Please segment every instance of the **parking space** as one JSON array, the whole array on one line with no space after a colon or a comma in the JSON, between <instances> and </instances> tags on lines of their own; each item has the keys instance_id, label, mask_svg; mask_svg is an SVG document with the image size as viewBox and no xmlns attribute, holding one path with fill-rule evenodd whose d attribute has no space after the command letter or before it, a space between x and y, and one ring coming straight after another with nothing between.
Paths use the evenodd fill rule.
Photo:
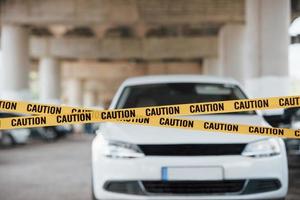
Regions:
<instances>
[{"instance_id":1,"label":"parking space","mask_svg":"<svg viewBox=\"0 0 300 200\"><path fill-rule=\"evenodd\" d=\"M296 200L300 198L300 193L299 189L300 185L300 157L298 156L294 156L289 158L289 191L288 200Z\"/></svg>"},{"instance_id":2,"label":"parking space","mask_svg":"<svg viewBox=\"0 0 300 200\"><path fill-rule=\"evenodd\" d=\"M12 149L0 150L0 200L37 200L46 199L44 200L70 199L75 200L90 199L90 144L93 137L83 136L76 136L53 143L40 143L22 146Z\"/></svg>"},{"instance_id":3,"label":"parking space","mask_svg":"<svg viewBox=\"0 0 300 200\"><path fill-rule=\"evenodd\" d=\"M0 150L0 200L52 200L63 199L82 200L91 199L91 195L90 190L91 186L90 179L90 147L93 136L87 135L76 135L55 143L37 143L29 145L21 146L11 149ZM290 169L289 173L290 179L290 184L288 200L298 200L300 197L300 191L298 190L300 186L300 157L292 157L290 160Z\"/></svg>"}]
</instances>

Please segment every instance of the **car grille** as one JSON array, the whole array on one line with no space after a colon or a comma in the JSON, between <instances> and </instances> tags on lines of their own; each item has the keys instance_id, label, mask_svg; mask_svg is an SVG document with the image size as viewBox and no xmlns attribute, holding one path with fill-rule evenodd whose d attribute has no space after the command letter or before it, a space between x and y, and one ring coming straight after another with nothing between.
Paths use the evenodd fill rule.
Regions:
<instances>
[{"instance_id":1,"label":"car grille","mask_svg":"<svg viewBox=\"0 0 300 200\"><path fill-rule=\"evenodd\" d=\"M147 156L200 156L221 155L240 155L245 147L247 145L245 144L166 144L162 145L138 145L142 152Z\"/></svg>"},{"instance_id":2,"label":"car grille","mask_svg":"<svg viewBox=\"0 0 300 200\"><path fill-rule=\"evenodd\" d=\"M277 190L281 188L281 182L277 179L250 179L246 180L242 179L240 180L233 180L211 181L165 181L157 180L153 181L148 180L112 181L107 181L103 186L105 190L112 192L126 194L145 195L149 196L154 195L208 195L224 195L228 194L233 195L237 195L254 194L273 191Z\"/></svg>"},{"instance_id":3,"label":"car grille","mask_svg":"<svg viewBox=\"0 0 300 200\"><path fill-rule=\"evenodd\" d=\"M249 180L249 181L246 188L243 192L243 194L247 194L258 193L272 191L277 190L281 188L281 183L279 180L275 179L251 179L253 180Z\"/></svg>"},{"instance_id":4,"label":"car grille","mask_svg":"<svg viewBox=\"0 0 300 200\"><path fill-rule=\"evenodd\" d=\"M145 189L148 193L161 194L216 194L233 193L241 192L245 183L245 180L228 180L226 181L143 181L142 183Z\"/></svg>"}]
</instances>

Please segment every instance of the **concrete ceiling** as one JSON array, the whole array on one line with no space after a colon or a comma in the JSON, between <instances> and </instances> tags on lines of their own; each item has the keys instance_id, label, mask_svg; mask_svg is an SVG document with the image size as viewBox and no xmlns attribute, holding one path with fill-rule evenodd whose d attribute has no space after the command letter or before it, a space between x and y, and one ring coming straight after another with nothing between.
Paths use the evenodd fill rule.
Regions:
<instances>
[{"instance_id":1,"label":"concrete ceiling","mask_svg":"<svg viewBox=\"0 0 300 200\"><path fill-rule=\"evenodd\" d=\"M67 43L76 50L69 49L59 56L72 59L77 55L81 54L80 58L115 59L123 59L124 56L118 53L117 49L123 47L122 44L127 44L138 47L134 50L135 53L128 51L127 56L134 59L159 59L171 59L178 54L171 53L160 56L153 55L156 53L149 53L149 48L159 55L161 51L156 51L154 38L163 45L169 45L168 40L172 40L184 46L185 42L190 43L187 39L183 40L182 38L198 38L196 40L217 35L221 26L227 23L244 23L245 19L245 0L0 0L1 4L1 17L2 23L11 23L25 25L30 27L32 35L36 38L32 40L35 48L31 51L34 57L45 54L45 52L49 53L49 45L51 48L51 54L58 55L62 45ZM206 51L201 49L201 46L188 51L190 52L183 56L183 59L195 57L193 51L198 52L198 57L205 55L211 56L210 49ZM291 20L300 15L300 0L291 0L292 13ZM79 41L84 41L93 46L90 48L84 48L87 46L79 42L83 47L76 45L75 38L79 38ZM108 50L106 44L112 44L111 50L106 54L102 49ZM42 36L42 40L37 39ZM45 43L47 43L47 48L45 48ZM95 50L89 52L86 50ZM195 44L203 44L195 42ZM129 44L128 41L133 41Z\"/></svg>"},{"instance_id":2,"label":"concrete ceiling","mask_svg":"<svg viewBox=\"0 0 300 200\"><path fill-rule=\"evenodd\" d=\"M2 7L1 12L2 22L26 25L30 26L34 35L39 36L57 36L57 25L60 30L64 29L64 31L59 31L61 35L68 36L91 37L95 36L116 37L146 37L199 36L216 35L220 27L226 23L244 23L244 0L238 0L150 0L57 0L0 0Z\"/></svg>"},{"instance_id":3,"label":"concrete ceiling","mask_svg":"<svg viewBox=\"0 0 300 200\"><path fill-rule=\"evenodd\" d=\"M133 25L137 23L161 25L180 24L218 23L224 23L229 21L234 22L242 22L244 19L244 1L238 0L150 0L62 0L8 0L2 2L2 19L5 23L9 22L13 23L41 25L50 24L59 24L83 26L110 24L119 25Z\"/></svg>"}]
</instances>

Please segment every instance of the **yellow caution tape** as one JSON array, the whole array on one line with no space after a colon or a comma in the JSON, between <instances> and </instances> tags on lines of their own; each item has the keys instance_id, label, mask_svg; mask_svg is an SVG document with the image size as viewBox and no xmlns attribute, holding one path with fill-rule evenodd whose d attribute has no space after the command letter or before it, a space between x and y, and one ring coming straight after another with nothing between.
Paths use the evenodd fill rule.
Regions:
<instances>
[{"instance_id":1,"label":"yellow caution tape","mask_svg":"<svg viewBox=\"0 0 300 200\"><path fill-rule=\"evenodd\" d=\"M300 105L300 96L287 96L285 97L279 97L263 98L251 99L237 100L223 101L204 103L200 103L184 104L160 106L137 108L127 109L105 110L101 111L82 108L78 108L67 106L61 106L32 103L20 101L0 101L0 112L10 112L26 114L55 114L53 115L62 114L86 112L91 112L95 111L99 112L103 121L114 119L135 118L138 116L145 116L149 117L154 116L169 116L192 115L206 114L221 113L238 112L258 110L264 110L284 108L299 107Z\"/></svg>"},{"instance_id":2,"label":"yellow caution tape","mask_svg":"<svg viewBox=\"0 0 300 200\"><path fill-rule=\"evenodd\" d=\"M300 130L295 130L283 128L274 128L261 126L247 125L226 123L201 120L194 120L178 118L156 117L152 117L150 118L145 118L133 119L121 120L134 124L141 124L150 126L154 126L170 128L178 128L189 129L197 131L202 131L216 133L218 132L232 134L246 134L264 136L268 136L284 138L289 138L300 139Z\"/></svg>"},{"instance_id":3,"label":"yellow caution tape","mask_svg":"<svg viewBox=\"0 0 300 200\"><path fill-rule=\"evenodd\" d=\"M193 120L177 118L169 118L169 116L192 115L220 113L237 112L260 110L265 110L283 108L300 107L300 96L287 96L285 97L277 97L254 99L237 100L202 103L172 105L149 107L126 109L108 110L100 111L74 107L49 105L25 102L9 101L0 101L0 111L5 112L10 112L28 114L38 114L38 116L32 116L8 118L4 118L0 119L0 130L6 129L25 128L49 126L54 126L68 124L95 123L108 121L138 124L161 127L180 128L184 128L201 131L230 133L249 134L290 138L300 138L300 130L293 131L289 129L273 128L225 123L213 122L201 120Z\"/></svg>"},{"instance_id":4,"label":"yellow caution tape","mask_svg":"<svg viewBox=\"0 0 300 200\"><path fill-rule=\"evenodd\" d=\"M54 126L68 124L76 124L89 123L93 123L100 122L99 114L96 113L98 112L88 112L84 113L65 114L59 115L45 115L33 116L17 117L1 118L0 121L0 130L12 129L23 128L44 127L45 126Z\"/></svg>"},{"instance_id":5,"label":"yellow caution tape","mask_svg":"<svg viewBox=\"0 0 300 200\"><path fill-rule=\"evenodd\" d=\"M159 127L191 129L192 130L210 132L219 132L233 134L248 134L264 136L269 136L287 138L300 138L300 130L295 130L280 128L274 128L259 126L246 125L226 123L216 122L201 120L194 120L178 118L160 117L146 117L142 118L136 118L119 120L115 120L112 122L124 123L124 122L138 125L155 126ZM100 116L95 113L97 112L91 112L87 113L77 113L73 114L53 115L32 116L26 117L9 118L5 118L0 120L0 130L4 129L27 128L49 126L53 126L69 124L96 123L102 121Z\"/></svg>"}]
</instances>

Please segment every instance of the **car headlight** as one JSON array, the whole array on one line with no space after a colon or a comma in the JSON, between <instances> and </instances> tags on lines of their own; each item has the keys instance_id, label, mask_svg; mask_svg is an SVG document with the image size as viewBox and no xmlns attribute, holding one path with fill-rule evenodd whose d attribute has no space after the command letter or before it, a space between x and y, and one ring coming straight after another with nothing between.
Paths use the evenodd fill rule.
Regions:
<instances>
[{"instance_id":1,"label":"car headlight","mask_svg":"<svg viewBox=\"0 0 300 200\"><path fill-rule=\"evenodd\" d=\"M103 154L107 157L112 158L137 158L144 157L144 155L137 145L119 141L106 141L102 144L105 146L102 146L103 150Z\"/></svg>"},{"instance_id":2,"label":"car headlight","mask_svg":"<svg viewBox=\"0 0 300 200\"><path fill-rule=\"evenodd\" d=\"M257 141L247 144L247 145L242 153L243 156L256 157L267 157L277 155L281 154L280 153L280 145L277 139L273 138L269 138L271 139L265 139Z\"/></svg>"}]
</instances>

